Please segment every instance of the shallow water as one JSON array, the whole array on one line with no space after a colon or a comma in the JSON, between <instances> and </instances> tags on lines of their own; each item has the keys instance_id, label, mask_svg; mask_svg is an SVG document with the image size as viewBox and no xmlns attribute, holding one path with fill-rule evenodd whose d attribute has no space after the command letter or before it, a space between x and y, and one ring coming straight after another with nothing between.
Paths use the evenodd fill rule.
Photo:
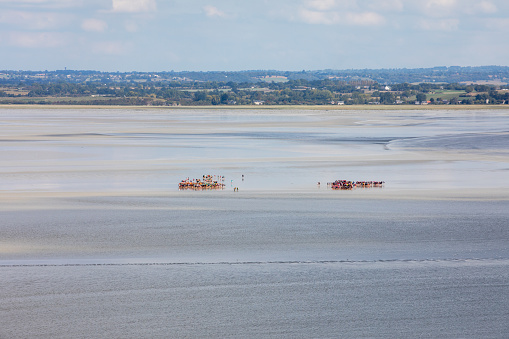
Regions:
<instances>
[{"instance_id":1,"label":"shallow water","mask_svg":"<svg viewBox=\"0 0 509 339\"><path fill-rule=\"evenodd\" d=\"M25 268L15 267L2 268L2 279L9 289L1 288L0 295L3 305L8 305L8 313L3 309L0 333L5 338L49 337L54 338L189 338L337 338L392 338L396 337L443 338L505 338L509 329L507 304L509 295L507 261L498 262L460 261L455 262L353 263L295 263L188 265L58 266Z\"/></svg>"},{"instance_id":2,"label":"shallow water","mask_svg":"<svg viewBox=\"0 0 509 339\"><path fill-rule=\"evenodd\" d=\"M2 251L2 262L6 264L27 264L128 263L136 262L159 263L232 262L345 261L485 259L509 259L508 201L441 201L358 199L297 196L256 196L230 193L198 192L203 194L184 194L178 197L98 197L54 199L51 207L31 210L2 211L2 243L11 247L10 251Z\"/></svg>"},{"instance_id":3,"label":"shallow water","mask_svg":"<svg viewBox=\"0 0 509 339\"><path fill-rule=\"evenodd\" d=\"M186 110L70 110L0 109L0 201L0 338L159 338L261 337L270 338L384 338L407 337L442 338L505 338L509 330L507 305L509 301L509 165L507 137L509 111L371 111L367 112ZM177 182L187 177L200 177L204 174L225 175L225 191L178 191ZM326 182L338 179L386 181L385 187L339 191L328 190Z\"/></svg>"}]
</instances>

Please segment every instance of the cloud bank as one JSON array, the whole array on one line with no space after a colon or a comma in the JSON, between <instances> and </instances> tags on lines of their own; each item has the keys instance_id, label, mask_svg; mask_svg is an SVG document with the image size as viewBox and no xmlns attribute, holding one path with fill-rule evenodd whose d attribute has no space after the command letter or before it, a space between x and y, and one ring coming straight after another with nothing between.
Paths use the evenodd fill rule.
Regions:
<instances>
[{"instance_id":1,"label":"cloud bank","mask_svg":"<svg viewBox=\"0 0 509 339\"><path fill-rule=\"evenodd\" d=\"M438 65L507 65L509 50L505 43L509 25L509 0L253 0L247 1L225 0L0 0L0 57L5 69L51 69L52 65L57 69L63 64L80 69L117 70L169 70L316 69L430 67Z\"/></svg>"}]
</instances>

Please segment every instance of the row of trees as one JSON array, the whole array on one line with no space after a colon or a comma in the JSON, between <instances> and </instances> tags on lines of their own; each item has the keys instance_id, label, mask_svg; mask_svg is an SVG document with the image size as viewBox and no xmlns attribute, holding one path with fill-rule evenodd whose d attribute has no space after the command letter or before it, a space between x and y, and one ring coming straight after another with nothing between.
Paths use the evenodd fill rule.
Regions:
<instances>
[{"instance_id":1,"label":"row of trees","mask_svg":"<svg viewBox=\"0 0 509 339\"><path fill-rule=\"evenodd\" d=\"M389 87L373 82L366 82L361 86L342 81L328 79L311 81L299 79L282 83L259 84L226 82L201 82L187 83L173 82L165 85L145 84L127 84L112 86L107 84L89 83L70 83L62 82L42 84L36 83L26 85L21 83L16 86L6 87L0 91L0 97L26 96L34 100L28 102L44 102L43 98L53 98L52 103L109 104L192 105L247 105L257 103L276 105L320 105L333 103L356 104L386 104L424 102L428 100L432 103L446 103L436 93L440 91L457 91L458 97L448 98L447 103L476 103L480 104L509 102L509 91L499 91L496 86L487 85L437 84L426 83L418 84L401 83ZM75 98L87 98L87 100L79 100Z\"/></svg>"},{"instance_id":2,"label":"row of trees","mask_svg":"<svg viewBox=\"0 0 509 339\"><path fill-rule=\"evenodd\" d=\"M89 82L81 83L58 82L48 83L19 83L11 86L25 89L31 92L30 96L65 95L82 95L93 94L122 95L133 91L139 95L151 94L171 89L182 90L211 90L230 89L235 92L241 89L255 89L266 88L272 90L282 90L289 89L294 90L313 89L328 90L335 93L348 93L359 92L365 89L374 90L384 90L386 85L371 81L357 82L358 81L324 80L307 80L299 79L285 82L257 83L219 82L215 81L205 82L191 82L175 81L164 84L148 83L134 85L129 83L113 85L104 83ZM484 85L446 84L424 83L416 84L402 83L391 85L391 91L400 92L428 92L439 89L448 90L462 90L468 93L474 92L486 92L498 88L492 85ZM358 83L364 83L360 87Z\"/></svg>"}]
</instances>

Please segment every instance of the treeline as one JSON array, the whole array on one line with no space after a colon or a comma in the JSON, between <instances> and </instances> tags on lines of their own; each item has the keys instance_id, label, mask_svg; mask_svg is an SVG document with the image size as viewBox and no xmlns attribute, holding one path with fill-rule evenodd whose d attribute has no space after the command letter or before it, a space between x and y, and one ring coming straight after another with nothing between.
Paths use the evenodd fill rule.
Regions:
<instances>
[{"instance_id":1,"label":"treeline","mask_svg":"<svg viewBox=\"0 0 509 339\"><path fill-rule=\"evenodd\" d=\"M317 105L340 104L350 105L369 104L414 104L414 102L436 104L500 104L509 103L509 92L506 88L490 85L437 84L431 83L412 84L404 83L389 86L370 81L347 81L326 79L318 80L297 79L284 82L258 83L216 82L181 82L175 81L165 84L156 84L152 83L115 85L94 83L70 83L66 82L19 84L15 86L4 86L0 91L1 103L33 103L109 105L182 105L186 106L213 105L250 105L254 104L277 105ZM458 95L451 96L451 91ZM23 101L17 100L23 97Z\"/></svg>"},{"instance_id":2,"label":"treeline","mask_svg":"<svg viewBox=\"0 0 509 339\"><path fill-rule=\"evenodd\" d=\"M59 82L74 83L80 83L95 82L105 84L120 84L142 82L162 83L167 84L175 81L194 82L220 82L253 83L269 81L273 78L280 81L293 80L304 80L309 81L329 79L348 81L373 81L378 83L387 84L436 82L447 83L453 83L495 80L502 82L509 82L509 66L484 66L474 67L444 66L442 67L407 69L374 69L326 70L281 71L273 70L225 71L211 71L203 72L181 71L145 72L103 72L91 70L24 71L6 70L0 70L0 85L15 85L21 82L26 83L39 83L43 84Z\"/></svg>"},{"instance_id":3,"label":"treeline","mask_svg":"<svg viewBox=\"0 0 509 339\"><path fill-rule=\"evenodd\" d=\"M343 77L355 76L357 77L370 79L380 83L388 84L436 82L447 83L451 84L463 82L470 82L492 80L508 81L509 77L509 67L505 66L489 66L467 67L454 66L446 67L442 67L407 69L378 69L350 70L330 71L325 73Z\"/></svg>"}]
</instances>

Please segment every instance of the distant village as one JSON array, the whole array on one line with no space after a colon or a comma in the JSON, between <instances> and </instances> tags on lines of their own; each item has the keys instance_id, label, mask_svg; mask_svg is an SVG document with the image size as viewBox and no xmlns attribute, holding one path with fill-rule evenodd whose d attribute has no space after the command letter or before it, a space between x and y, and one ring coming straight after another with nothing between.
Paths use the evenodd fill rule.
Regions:
<instances>
[{"instance_id":1,"label":"distant village","mask_svg":"<svg viewBox=\"0 0 509 339\"><path fill-rule=\"evenodd\" d=\"M379 70L309 71L292 72L272 71L206 72L110 72L65 70L53 71L0 71L0 104L132 105L167 106L248 105L431 105L469 105L473 104L494 105L509 104L509 67L495 66L478 67L439 67L424 69Z\"/></svg>"}]
</instances>

